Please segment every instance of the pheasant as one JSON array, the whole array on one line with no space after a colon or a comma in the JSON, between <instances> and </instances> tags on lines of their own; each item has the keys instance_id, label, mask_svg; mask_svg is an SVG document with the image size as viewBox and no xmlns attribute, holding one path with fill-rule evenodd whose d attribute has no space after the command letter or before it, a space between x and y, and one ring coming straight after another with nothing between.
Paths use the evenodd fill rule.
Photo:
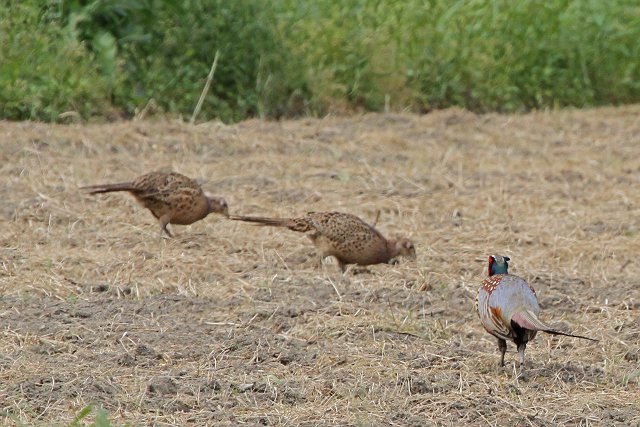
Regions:
<instances>
[{"instance_id":1,"label":"pheasant","mask_svg":"<svg viewBox=\"0 0 640 427\"><path fill-rule=\"evenodd\" d=\"M228 217L228 205L223 197L206 196L196 181L176 172L165 172L155 171L140 176L132 181L123 183L86 186L80 189L88 190L90 195L96 194L120 191L126 191L133 195L140 204L151 211L154 217L158 219L160 226L160 236L164 231L169 237L173 237L167 228L168 224L188 225L204 218L210 213L221 213Z\"/></svg>"},{"instance_id":2,"label":"pheasant","mask_svg":"<svg viewBox=\"0 0 640 427\"><path fill-rule=\"evenodd\" d=\"M347 264L368 265L383 263L388 263L397 256L406 256L415 259L415 247L409 238L387 239L378 231L356 216L349 214L337 212L308 212L305 216L298 218L273 218L242 216L231 216L230 219L254 223L265 226L287 227L291 230L305 233L320 252L321 259L332 255L336 260L343 273Z\"/></svg>"},{"instance_id":3,"label":"pheasant","mask_svg":"<svg viewBox=\"0 0 640 427\"><path fill-rule=\"evenodd\" d=\"M507 340L513 341L517 346L520 362L520 370L524 370L524 354L527 343L535 337L538 331L544 332L555 335L561 335L585 339L593 341L597 340L583 336L570 334L559 331L543 323L538 317L540 310L534 289L524 280L517 276L508 274L508 262L510 258L498 255L489 256L488 278L484 280L478 292L476 308L481 321L486 331L498 339L498 348L501 354L500 367L504 367L504 360L507 347Z\"/></svg>"}]
</instances>

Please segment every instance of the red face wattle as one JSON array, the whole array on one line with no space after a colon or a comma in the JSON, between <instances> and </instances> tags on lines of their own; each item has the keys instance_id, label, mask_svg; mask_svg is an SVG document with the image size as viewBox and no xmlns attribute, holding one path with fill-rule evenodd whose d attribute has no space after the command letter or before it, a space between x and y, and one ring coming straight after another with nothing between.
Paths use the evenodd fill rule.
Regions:
<instances>
[{"instance_id":1,"label":"red face wattle","mask_svg":"<svg viewBox=\"0 0 640 427\"><path fill-rule=\"evenodd\" d=\"M493 256L489 256L488 272L488 276L491 276L492 274L492 265L494 264L495 260Z\"/></svg>"}]
</instances>

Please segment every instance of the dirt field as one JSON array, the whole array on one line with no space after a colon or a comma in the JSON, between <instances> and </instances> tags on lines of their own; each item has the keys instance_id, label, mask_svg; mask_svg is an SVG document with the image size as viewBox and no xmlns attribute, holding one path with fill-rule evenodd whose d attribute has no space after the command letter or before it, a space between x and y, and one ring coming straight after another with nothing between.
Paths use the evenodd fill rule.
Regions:
<instances>
[{"instance_id":1,"label":"dirt field","mask_svg":"<svg viewBox=\"0 0 640 427\"><path fill-rule=\"evenodd\" d=\"M60 126L31 123L0 123L0 410L3 424L68 425L85 406L103 407L114 425L339 425L343 426L504 425L601 425L640 426L640 106L533 114L520 116L476 115L456 109L424 115L367 115L353 118L272 122L250 121L231 126L214 123L191 126L176 122ZM158 168L172 169L199 179L208 192L226 197L232 213L287 216L318 210L348 211L372 222L380 209L379 230L387 236L408 235L416 242L418 260L351 270L343 277L330 261L319 267L314 248L302 234L233 222L214 215L191 226L172 226L176 238L159 240L156 220L125 193L89 196L77 191L80 185L123 181ZM518 377L515 347L509 343L506 368L500 370L495 340L483 330L475 312L475 296L491 252L511 256L511 272L528 280L536 289L542 308L542 318L562 329L600 339L598 343L541 334L527 347L528 371Z\"/></svg>"}]
</instances>

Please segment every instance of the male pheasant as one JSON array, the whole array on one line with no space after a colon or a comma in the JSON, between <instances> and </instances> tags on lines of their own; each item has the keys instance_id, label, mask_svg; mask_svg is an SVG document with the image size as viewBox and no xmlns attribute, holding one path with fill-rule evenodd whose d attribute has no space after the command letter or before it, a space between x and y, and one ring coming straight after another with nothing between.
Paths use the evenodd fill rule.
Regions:
<instances>
[{"instance_id":1,"label":"male pheasant","mask_svg":"<svg viewBox=\"0 0 640 427\"><path fill-rule=\"evenodd\" d=\"M369 265L381 263L387 263L397 256L407 256L415 259L415 247L409 238L387 239L377 230L356 216L350 214L337 212L309 212L305 216L297 218L273 218L242 216L231 216L230 219L255 223L259 225L285 227L291 230L305 233L319 250L322 258L332 256L337 259L340 268L344 273L346 264Z\"/></svg>"},{"instance_id":2,"label":"male pheasant","mask_svg":"<svg viewBox=\"0 0 640 427\"><path fill-rule=\"evenodd\" d=\"M481 321L486 331L498 339L498 348L501 352L500 367L504 366L504 359L507 347L506 340L512 341L517 345L520 361L520 370L524 370L524 354L527 343L535 337L538 331L556 335L562 335L596 341L595 339L566 333L556 330L542 322L538 317L540 310L534 289L524 280L517 276L508 274L508 262L510 258L498 255L489 256L488 278L484 280L478 292L476 307Z\"/></svg>"},{"instance_id":3,"label":"male pheasant","mask_svg":"<svg viewBox=\"0 0 640 427\"><path fill-rule=\"evenodd\" d=\"M140 176L132 181L123 183L95 185L80 188L88 191L91 195L95 194L120 191L126 191L133 195L140 204L151 211L154 217L158 219L160 227L160 235L164 232L171 238L171 234L167 228L168 224L188 225L204 218L210 213L221 213L228 217L228 205L223 197L206 196L196 181L176 172L167 172L155 171Z\"/></svg>"}]
</instances>

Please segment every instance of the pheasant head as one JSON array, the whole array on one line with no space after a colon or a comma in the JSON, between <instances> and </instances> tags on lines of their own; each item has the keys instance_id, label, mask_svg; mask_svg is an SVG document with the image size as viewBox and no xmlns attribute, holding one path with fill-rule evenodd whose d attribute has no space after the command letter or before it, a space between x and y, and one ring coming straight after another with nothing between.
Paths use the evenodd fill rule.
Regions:
<instances>
[{"instance_id":1,"label":"pheasant head","mask_svg":"<svg viewBox=\"0 0 640 427\"><path fill-rule=\"evenodd\" d=\"M508 262L511 258L499 255L489 255L488 272L488 276L492 276L498 274L508 274Z\"/></svg>"},{"instance_id":2,"label":"pheasant head","mask_svg":"<svg viewBox=\"0 0 640 427\"><path fill-rule=\"evenodd\" d=\"M207 196L208 203L209 207L209 213L219 213L224 215L228 217L229 216L228 207L226 200L222 197L211 196Z\"/></svg>"},{"instance_id":3,"label":"pheasant head","mask_svg":"<svg viewBox=\"0 0 640 427\"><path fill-rule=\"evenodd\" d=\"M410 259L416 260L416 253L414 244L411 240L405 237L401 237L394 240L388 240L388 245L390 250L391 258L395 258L397 256L404 256Z\"/></svg>"}]
</instances>

